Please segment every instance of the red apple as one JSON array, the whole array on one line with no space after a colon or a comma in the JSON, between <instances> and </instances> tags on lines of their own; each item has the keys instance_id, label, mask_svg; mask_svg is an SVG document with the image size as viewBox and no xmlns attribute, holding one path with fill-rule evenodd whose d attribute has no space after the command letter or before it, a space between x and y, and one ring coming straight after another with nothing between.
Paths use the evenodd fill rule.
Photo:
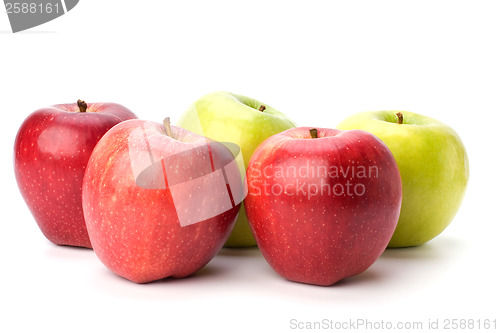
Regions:
<instances>
[{"instance_id":1,"label":"red apple","mask_svg":"<svg viewBox=\"0 0 500 333\"><path fill-rule=\"evenodd\" d=\"M247 170L248 194L244 202L252 230L258 245L266 260L275 271L288 280L317 285L331 285L344 278L356 275L366 270L384 251L395 229L399 215L402 197L400 174L394 158L385 144L373 135L360 130L342 131L333 129L300 127L288 130L270 137L259 146L252 157Z\"/></svg>"},{"instance_id":2,"label":"red apple","mask_svg":"<svg viewBox=\"0 0 500 333\"><path fill-rule=\"evenodd\" d=\"M242 180L236 160L226 146L178 127L139 120L129 120L114 127L99 142L93 152L86 171L83 188L83 207L89 234L95 253L104 265L117 274L137 283L144 283L168 277L181 278L192 274L207 264L216 254L229 236L236 219L243 192Z\"/></svg>"},{"instance_id":3,"label":"red apple","mask_svg":"<svg viewBox=\"0 0 500 333\"><path fill-rule=\"evenodd\" d=\"M37 110L24 121L17 134L14 147L14 166L17 182L21 193L36 222L47 239L56 244L84 247L91 247L84 220L82 209L81 189L86 166L93 148L106 131L121 121L136 118L135 114L122 105L111 103L87 103L81 101L73 104L61 104Z\"/></svg>"}]
</instances>

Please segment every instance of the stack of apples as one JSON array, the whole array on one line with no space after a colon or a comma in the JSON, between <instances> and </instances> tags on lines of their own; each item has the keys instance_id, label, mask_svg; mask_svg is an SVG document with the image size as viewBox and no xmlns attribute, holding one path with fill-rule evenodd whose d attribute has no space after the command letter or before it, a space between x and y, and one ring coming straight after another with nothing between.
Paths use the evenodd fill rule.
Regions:
<instances>
[{"instance_id":1,"label":"stack of apples","mask_svg":"<svg viewBox=\"0 0 500 333\"><path fill-rule=\"evenodd\" d=\"M206 265L222 247L249 247L257 245L268 263L278 274L291 281L327 286L365 271L376 261L387 247L407 247L420 245L439 235L454 218L463 198L468 179L468 158L463 144L455 131L439 121L407 111L384 111L359 113L344 120L337 128L299 127L287 116L266 104L245 96L224 92L218 92L201 97L182 114L176 127L171 125L168 117L161 123L137 119L134 113L121 105L112 103L88 103L62 104L34 111L22 124L15 141L14 168L20 191L43 234L54 244L93 248L100 261L113 272L136 283L144 283L168 277L179 278L189 276Z\"/></svg>"}]
</instances>

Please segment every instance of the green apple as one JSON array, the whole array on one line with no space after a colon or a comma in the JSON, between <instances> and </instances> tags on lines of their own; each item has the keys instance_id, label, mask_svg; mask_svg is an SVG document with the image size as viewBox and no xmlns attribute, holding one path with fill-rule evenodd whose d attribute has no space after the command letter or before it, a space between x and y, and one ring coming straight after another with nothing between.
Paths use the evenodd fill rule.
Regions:
<instances>
[{"instance_id":1,"label":"green apple","mask_svg":"<svg viewBox=\"0 0 500 333\"><path fill-rule=\"evenodd\" d=\"M227 92L216 92L204 96L199 99L186 110L178 121L177 125L193 132L221 142L230 142L236 144L240 147L245 170L255 149L268 137L296 126L287 116L266 104L248 97ZM234 229L224 245L228 247L248 247L255 246L256 242L252 234L243 205L242 204Z\"/></svg>"},{"instance_id":2,"label":"green apple","mask_svg":"<svg viewBox=\"0 0 500 333\"><path fill-rule=\"evenodd\" d=\"M442 232L450 223L456 214L464 196L469 176L469 166L467 154L463 144L457 133L452 128L441 122L425 116L405 111L377 111L358 113L344 120L338 125L338 129L359 129L368 131L380 138L389 148L395 157L402 178L403 196L401 211L397 227L389 243L388 247L406 247L420 245L432 239Z\"/></svg>"}]
</instances>

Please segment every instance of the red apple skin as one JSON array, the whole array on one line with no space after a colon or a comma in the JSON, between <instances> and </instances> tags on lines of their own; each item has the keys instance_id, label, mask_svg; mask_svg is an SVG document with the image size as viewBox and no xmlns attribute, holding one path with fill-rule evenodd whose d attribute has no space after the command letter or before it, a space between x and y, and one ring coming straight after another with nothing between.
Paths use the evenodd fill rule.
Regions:
<instances>
[{"instance_id":1,"label":"red apple skin","mask_svg":"<svg viewBox=\"0 0 500 333\"><path fill-rule=\"evenodd\" d=\"M205 162L195 154L182 154L188 149L193 149L203 143L207 144L207 139L178 127L171 126L175 139L167 135L163 126L154 122L138 120L129 120L114 127L103 137L94 150L86 171L83 188L83 207L89 234L96 255L105 266L118 275L137 283L145 283L169 277L182 278L192 274L207 264L216 254L229 236L237 217L239 204L221 214L197 223L181 226L177 214L170 187L173 180L167 177L168 188L145 188L137 184L139 177L135 178L132 164L138 151L151 156L156 161L168 158L170 168L182 167L177 183L189 180L199 169L199 163ZM211 155L216 168L226 164L234 158L228 150L222 150L212 146ZM217 196L225 194L213 191L204 195L204 202L189 208L194 210L210 203L217 204ZM132 132L138 129L144 130L148 142L147 147L131 138ZM150 174L149 178L154 186L155 180L163 180L164 175L160 167L157 174ZM181 197L189 198L192 193L187 190ZM237 177L241 184L241 177L238 172Z\"/></svg>"},{"instance_id":2,"label":"red apple skin","mask_svg":"<svg viewBox=\"0 0 500 333\"><path fill-rule=\"evenodd\" d=\"M397 165L390 151L378 138L367 132L357 130L343 131L333 129L317 128L318 138L311 138L310 127L301 127L284 131L265 140L257 149L252 157L247 170L248 194L244 202L254 236L265 259L275 271L288 280L316 285L329 286L344 278L359 274L372 265L385 249L395 229L400 211L402 197L401 180ZM365 178L358 167L354 176L347 170L349 166L373 167L371 177L366 171ZM345 171L346 175L335 176L334 169ZM325 168L332 174L324 173ZM354 192L354 184L359 184Z\"/></svg>"},{"instance_id":3,"label":"red apple skin","mask_svg":"<svg viewBox=\"0 0 500 333\"><path fill-rule=\"evenodd\" d=\"M38 226L47 239L56 244L91 248L91 244L87 232L82 209L82 185L85 169L92 150L104 133L119 122L137 117L133 112L121 105L113 103L88 103L86 111L81 113L77 103L73 104L61 104L37 110L27 117L17 133L14 146L14 167L16 179L21 193Z\"/></svg>"}]
</instances>

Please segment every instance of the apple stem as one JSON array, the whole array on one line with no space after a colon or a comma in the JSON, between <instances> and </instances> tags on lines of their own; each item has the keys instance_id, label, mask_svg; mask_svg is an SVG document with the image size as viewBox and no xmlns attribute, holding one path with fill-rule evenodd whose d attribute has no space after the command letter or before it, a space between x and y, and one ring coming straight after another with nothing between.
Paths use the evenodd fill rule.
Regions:
<instances>
[{"instance_id":1,"label":"apple stem","mask_svg":"<svg viewBox=\"0 0 500 333\"><path fill-rule=\"evenodd\" d=\"M396 114L397 118L397 123L399 124L403 124L403 114L401 112L397 112Z\"/></svg>"},{"instance_id":2,"label":"apple stem","mask_svg":"<svg viewBox=\"0 0 500 333\"><path fill-rule=\"evenodd\" d=\"M266 106L265 105L261 105L258 110L261 112L264 112L262 111L266 110Z\"/></svg>"},{"instance_id":3,"label":"apple stem","mask_svg":"<svg viewBox=\"0 0 500 333\"><path fill-rule=\"evenodd\" d=\"M87 108L87 105L85 101L79 99L77 102L77 104L79 108L79 112L86 112Z\"/></svg>"},{"instance_id":4,"label":"apple stem","mask_svg":"<svg viewBox=\"0 0 500 333\"><path fill-rule=\"evenodd\" d=\"M175 138L172 131L170 123L170 117L166 117L163 121L163 124L165 128L166 134L171 137L175 139Z\"/></svg>"},{"instance_id":5,"label":"apple stem","mask_svg":"<svg viewBox=\"0 0 500 333\"><path fill-rule=\"evenodd\" d=\"M318 138L318 136L317 129L315 128L313 128L309 130L311 137L312 138Z\"/></svg>"}]
</instances>

